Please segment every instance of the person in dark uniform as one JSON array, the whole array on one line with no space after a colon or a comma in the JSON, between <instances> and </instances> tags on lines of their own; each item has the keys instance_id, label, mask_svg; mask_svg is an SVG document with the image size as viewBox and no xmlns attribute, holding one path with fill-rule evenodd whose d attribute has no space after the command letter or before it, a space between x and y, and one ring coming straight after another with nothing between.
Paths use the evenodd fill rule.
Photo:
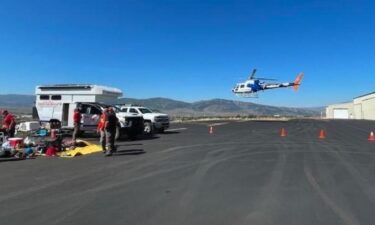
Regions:
<instances>
[{"instance_id":1,"label":"person in dark uniform","mask_svg":"<svg viewBox=\"0 0 375 225\"><path fill-rule=\"evenodd\" d=\"M105 126L106 146L106 151L105 155L107 156L111 156L115 149L115 141L116 129L118 121L118 119L112 107L109 107L105 117Z\"/></svg>"}]
</instances>

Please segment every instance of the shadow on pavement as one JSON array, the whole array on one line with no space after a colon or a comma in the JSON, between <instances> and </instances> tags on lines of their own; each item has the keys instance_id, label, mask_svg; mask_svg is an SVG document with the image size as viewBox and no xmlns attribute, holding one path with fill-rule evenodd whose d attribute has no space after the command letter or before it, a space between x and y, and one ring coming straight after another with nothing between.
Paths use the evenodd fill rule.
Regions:
<instances>
[{"instance_id":1,"label":"shadow on pavement","mask_svg":"<svg viewBox=\"0 0 375 225\"><path fill-rule=\"evenodd\" d=\"M24 159L21 159L12 157L8 158L0 158L0 163L4 162L15 161L20 161Z\"/></svg>"},{"instance_id":2,"label":"shadow on pavement","mask_svg":"<svg viewBox=\"0 0 375 225\"><path fill-rule=\"evenodd\" d=\"M144 135L144 136L134 139L130 139L126 137L122 137L116 142L128 142L143 141L158 139L161 137L157 136L150 136Z\"/></svg>"},{"instance_id":3,"label":"shadow on pavement","mask_svg":"<svg viewBox=\"0 0 375 225\"><path fill-rule=\"evenodd\" d=\"M131 144L130 142L130 144L126 143L116 143L116 146L122 147L131 146L141 146L144 144L140 143L135 143Z\"/></svg>"},{"instance_id":4,"label":"shadow on pavement","mask_svg":"<svg viewBox=\"0 0 375 225\"><path fill-rule=\"evenodd\" d=\"M141 140L140 138L140 141L151 140L159 139L161 137L157 136L144 136L144 138L143 136Z\"/></svg>"},{"instance_id":5,"label":"shadow on pavement","mask_svg":"<svg viewBox=\"0 0 375 225\"><path fill-rule=\"evenodd\" d=\"M114 153L113 156L117 156L130 155L139 155L147 153L142 149L131 149L129 150L116 150L118 151Z\"/></svg>"},{"instance_id":6,"label":"shadow on pavement","mask_svg":"<svg viewBox=\"0 0 375 225\"><path fill-rule=\"evenodd\" d=\"M167 135L174 134L178 134L181 132L177 131L166 131L163 133L159 133L162 135Z\"/></svg>"}]
</instances>

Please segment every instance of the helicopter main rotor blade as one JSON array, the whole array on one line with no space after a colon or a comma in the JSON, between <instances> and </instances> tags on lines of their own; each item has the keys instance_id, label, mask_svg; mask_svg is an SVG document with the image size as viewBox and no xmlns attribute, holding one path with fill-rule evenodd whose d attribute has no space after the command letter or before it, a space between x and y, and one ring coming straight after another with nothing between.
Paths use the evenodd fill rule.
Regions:
<instances>
[{"instance_id":1,"label":"helicopter main rotor blade","mask_svg":"<svg viewBox=\"0 0 375 225\"><path fill-rule=\"evenodd\" d=\"M277 79L267 78L256 78L256 80L262 80L273 81L277 81Z\"/></svg>"},{"instance_id":2,"label":"helicopter main rotor blade","mask_svg":"<svg viewBox=\"0 0 375 225\"><path fill-rule=\"evenodd\" d=\"M250 81L251 80L255 78L256 71L258 70L254 69L253 70L253 71L250 77Z\"/></svg>"}]
</instances>

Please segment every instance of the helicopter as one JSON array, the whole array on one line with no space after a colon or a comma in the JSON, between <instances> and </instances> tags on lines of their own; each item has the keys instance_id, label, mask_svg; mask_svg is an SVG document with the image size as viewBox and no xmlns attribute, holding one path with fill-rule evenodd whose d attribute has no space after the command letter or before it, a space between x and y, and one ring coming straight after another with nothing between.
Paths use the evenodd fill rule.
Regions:
<instances>
[{"instance_id":1,"label":"helicopter","mask_svg":"<svg viewBox=\"0 0 375 225\"><path fill-rule=\"evenodd\" d=\"M294 82L276 83L268 83L264 81L276 81L275 79L261 78L256 78L255 75L257 71L256 69L253 69L252 73L248 79L242 83L238 83L232 90L233 93L239 97L251 98L258 97L257 92L261 91L278 88L282 88L291 87L296 91L298 90L302 80L304 74L302 72L298 74L297 78Z\"/></svg>"}]
</instances>

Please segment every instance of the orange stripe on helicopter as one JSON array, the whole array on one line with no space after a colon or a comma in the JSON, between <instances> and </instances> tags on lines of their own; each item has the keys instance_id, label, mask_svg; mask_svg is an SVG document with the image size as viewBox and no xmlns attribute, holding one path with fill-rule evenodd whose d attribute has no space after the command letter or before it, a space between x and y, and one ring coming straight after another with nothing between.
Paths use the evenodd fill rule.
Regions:
<instances>
[{"instance_id":1,"label":"orange stripe on helicopter","mask_svg":"<svg viewBox=\"0 0 375 225\"><path fill-rule=\"evenodd\" d=\"M296 92L299 88L299 87L301 84L304 74L302 72L300 73L299 74L294 82L293 88Z\"/></svg>"}]
</instances>

